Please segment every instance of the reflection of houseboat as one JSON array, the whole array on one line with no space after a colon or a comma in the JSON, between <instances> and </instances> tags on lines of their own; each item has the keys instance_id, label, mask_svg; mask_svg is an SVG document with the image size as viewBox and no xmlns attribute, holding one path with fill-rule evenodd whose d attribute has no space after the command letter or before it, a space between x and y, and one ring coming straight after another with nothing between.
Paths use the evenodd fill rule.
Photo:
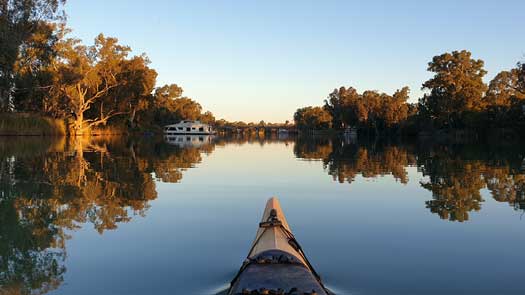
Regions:
<instances>
[{"instance_id":1,"label":"reflection of houseboat","mask_svg":"<svg viewBox=\"0 0 525 295\"><path fill-rule=\"evenodd\" d=\"M356 138L357 136L357 128L355 127L347 127L344 131L344 135L345 137Z\"/></svg>"},{"instance_id":2,"label":"reflection of houseboat","mask_svg":"<svg viewBox=\"0 0 525 295\"><path fill-rule=\"evenodd\" d=\"M349 127L345 129L343 135L344 141L347 143L351 142L355 142L357 139L357 128L355 127Z\"/></svg>"},{"instance_id":3,"label":"reflection of houseboat","mask_svg":"<svg viewBox=\"0 0 525 295\"><path fill-rule=\"evenodd\" d=\"M168 125L164 127L164 134L167 135L181 134L200 135L204 135L215 134L215 132L211 126L207 124L197 121L184 120L176 124Z\"/></svg>"},{"instance_id":4,"label":"reflection of houseboat","mask_svg":"<svg viewBox=\"0 0 525 295\"><path fill-rule=\"evenodd\" d=\"M166 135L165 140L167 143L181 147L200 147L208 144L212 144L213 136L209 135Z\"/></svg>"},{"instance_id":5,"label":"reflection of houseboat","mask_svg":"<svg viewBox=\"0 0 525 295\"><path fill-rule=\"evenodd\" d=\"M278 139L287 139L289 134L289 131L288 130L283 128L279 128L278 131Z\"/></svg>"}]
</instances>

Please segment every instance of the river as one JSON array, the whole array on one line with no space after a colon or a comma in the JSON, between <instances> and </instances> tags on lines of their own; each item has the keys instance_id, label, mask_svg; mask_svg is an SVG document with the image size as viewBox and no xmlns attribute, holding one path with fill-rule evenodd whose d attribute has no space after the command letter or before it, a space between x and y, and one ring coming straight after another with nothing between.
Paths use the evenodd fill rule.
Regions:
<instances>
[{"instance_id":1,"label":"river","mask_svg":"<svg viewBox=\"0 0 525 295\"><path fill-rule=\"evenodd\" d=\"M382 140L354 141L322 137L183 137L167 140L152 137L72 140L45 138L0 138L0 294L214 294L227 287L247 254L267 198L278 196L291 228L327 287L340 294L523 294L522 280L525 268L525 150L521 144L440 144L423 141L392 141Z\"/></svg>"}]
</instances>

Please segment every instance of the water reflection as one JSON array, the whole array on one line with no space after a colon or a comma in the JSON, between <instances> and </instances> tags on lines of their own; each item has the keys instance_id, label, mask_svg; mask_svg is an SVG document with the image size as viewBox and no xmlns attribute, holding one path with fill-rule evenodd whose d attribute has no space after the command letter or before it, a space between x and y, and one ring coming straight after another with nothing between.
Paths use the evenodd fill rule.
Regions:
<instances>
[{"instance_id":1,"label":"water reflection","mask_svg":"<svg viewBox=\"0 0 525 295\"><path fill-rule=\"evenodd\" d=\"M496 201L508 203L517 210L525 210L525 188L523 180L525 173L520 165L523 161L523 153L518 146L500 146L466 145L451 146L435 145L418 150L418 166L424 175L429 177L427 181L422 181L421 185L432 193L433 199L426 202L427 206L432 212L437 214L443 219L454 221L465 221L469 219L469 212L481 210L483 200L480 191L486 188L490 191L491 195Z\"/></svg>"},{"instance_id":2,"label":"water reflection","mask_svg":"<svg viewBox=\"0 0 525 295\"><path fill-rule=\"evenodd\" d=\"M420 181L420 185L432 193L432 200L425 201L427 209L446 220L463 222L469 220L469 212L481 210L483 199L480 191L487 188L495 200L508 203L517 210L525 210L525 187L524 154L519 145L449 145L421 143L396 143L376 141L372 142L350 143L338 138L301 138L297 140L294 152L298 158L322 161L325 170L335 181L352 183L357 175L367 178L374 178L380 176L391 175L403 185L409 181L407 167L416 166L426 179Z\"/></svg>"},{"instance_id":3,"label":"water reflection","mask_svg":"<svg viewBox=\"0 0 525 295\"><path fill-rule=\"evenodd\" d=\"M87 224L100 234L116 229L123 223L146 216L152 200L157 199L157 182L177 183L181 181L186 170L202 162L205 155L212 155L216 148L230 145L257 144L263 146L270 143L292 145L296 158L309 161L320 161L324 170L336 182L351 186L360 177L371 179L391 175L400 186L413 181L429 192L421 201L421 207L445 220L462 222L468 221L470 212L483 210L483 189L495 200L507 203L516 210L525 211L525 176L524 153L519 145L505 146L475 145L445 145L416 142L349 142L339 138L319 137L314 138L273 135L268 137L248 136L172 138L67 140L63 139L12 139L0 141L0 294L44 294L59 287L64 282L66 251L65 242L73 231ZM410 167L417 167L418 174L409 174Z\"/></svg>"},{"instance_id":4,"label":"water reflection","mask_svg":"<svg viewBox=\"0 0 525 295\"><path fill-rule=\"evenodd\" d=\"M378 143L366 143L346 142L342 139L338 138L304 138L298 140L295 149L296 156L300 158L309 159L322 160L326 170L333 178L341 183L345 182L352 183L357 175L361 175L366 178L370 178L392 174L394 178L402 183L407 183L408 177L406 167L411 166L416 164L416 158L414 153L410 150L410 146L394 145L389 145Z\"/></svg>"},{"instance_id":5,"label":"water reflection","mask_svg":"<svg viewBox=\"0 0 525 295\"><path fill-rule=\"evenodd\" d=\"M25 139L13 141L2 141L0 148L0 286L3 293L15 294L45 293L61 285L64 268L66 231L78 229L82 224L90 223L101 235L104 231L116 229L118 224L130 221L133 216L144 216L149 207L148 202L157 198L154 175L163 182L179 182L182 177L182 171L201 161L201 150L197 148L179 148L156 142L143 141L139 143L132 141L82 140L68 141L64 140L45 142L38 140Z\"/></svg>"},{"instance_id":6,"label":"water reflection","mask_svg":"<svg viewBox=\"0 0 525 295\"><path fill-rule=\"evenodd\" d=\"M214 137L213 135L168 135L170 136L165 136L164 140L169 144L174 145L181 147L190 147L188 148L197 147L201 147L207 145L211 145L213 141Z\"/></svg>"}]
</instances>

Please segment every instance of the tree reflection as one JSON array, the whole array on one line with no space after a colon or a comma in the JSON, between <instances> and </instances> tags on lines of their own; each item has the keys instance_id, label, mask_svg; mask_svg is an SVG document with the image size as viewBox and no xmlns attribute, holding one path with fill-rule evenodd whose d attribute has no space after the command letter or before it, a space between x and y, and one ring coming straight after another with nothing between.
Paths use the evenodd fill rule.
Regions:
<instances>
[{"instance_id":1,"label":"tree reflection","mask_svg":"<svg viewBox=\"0 0 525 295\"><path fill-rule=\"evenodd\" d=\"M1 142L0 148L0 289L2 294L43 294L58 287L63 280L66 251L65 240L69 238L66 232L77 229L83 224L91 224L100 234L117 228L118 224L130 221L135 216L144 216L149 206L149 202L157 197L154 175L164 182L177 182L181 180L183 171L201 161L201 152L211 153L210 147L194 148L181 148L168 145L160 141L148 141L146 145L132 140L76 140L71 142L19 141L11 143Z\"/></svg>"},{"instance_id":2,"label":"tree reflection","mask_svg":"<svg viewBox=\"0 0 525 295\"><path fill-rule=\"evenodd\" d=\"M370 143L366 144L346 143L341 139L337 138L324 138L304 138L297 141L294 150L296 157L310 160L315 159L323 161L324 167L328 173L335 180L341 183L347 182L349 183L353 182L356 176L360 175L366 178L374 178L379 176L390 175L402 183L408 183L408 178L406 167L411 165L415 165L416 161L413 153L409 152L408 146L398 146L385 143Z\"/></svg>"},{"instance_id":3,"label":"tree reflection","mask_svg":"<svg viewBox=\"0 0 525 295\"><path fill-rule=\"evenodd\" d=\"M433 200L426 201L427 208L433 213L437 214L443 219L462 222L468 220L470 211L480 211L483 200L481 196L480 191L485 185L481 172L484 167L477 162L471 163L465 163L460 160L434 158L428 161L426 165L421 166L424 175L428 176L430 180L421 182L422 187L432 192Z\"/></svg>"},{"instance_id":4,"label":"tree reflection","mask_svg":"<svg viewBox=\"0 0 525 295\"><path fill-rule=\"evenodd\" d=\"M285 138L271 136L263 137L250 135L242 137L236 136L200 141L198 145L173 145L157 139L140 140L128 139L55 140L43 139L19 141L8 140L0 142L0 294L42 294L57 288L64 280L66 251L65 242L73 230L85 225L91 226L101 234L135 218L146 215L151 200L157 199L156 181L175 183L181 181L184 171L200 163L204 155L212 153L217 146L249 144L293 143L296 157L310 161L320 161L328 175L338 182L351 184L357 177L372 178L391 175L402 185L410 181L407 167L416 166L423 177L419 184L432 195L425 203L428 210L445 220L462 222L469 220L469 214L482 209L484 188L497 202L506 202L515 209L525 211L525 172L524 155L519 146L503 147L380 142L347 142L338 138L315 137Z\"/></svg>"},{"instance_id":5,"label":"tree reflection","mask_svg":"<svg viewBox=\"0 0 525 295\"><path fill-rule=\"evenodd\" d=\"M425 202L427 208L442 219L461 222L469 220L469 213L481 210L483 200L481 191L486 188L496 201L509 203L515 209L525 211L525 161L519 145L510 146L472 145L450 145L419 143L354 142L346 143L340 138L313 137L297 139L294 151L296 157L308 160L319 160L323 162L324 169L335 181L352 183L357 176L368 178L391 175L403 185L409 181L407 167L416 165L424 178L420 181L421 187L431 192L432 199Z\"/></svg>"},{"instance_id":6,"label":"tree reflection","mask_svg":"<svg viewBox=\"0 0 525 295\"><path fill-rule=\"evenodd\" d=\"M493 196L498 202L507 202L517 210L521 210L525 211L525 174L520 174L514 175L509 173L508 169L500 168L487 172L487 185Z\"/></svg>"},{"instance_id":7,"label":"tree reflection","mask_svg":"<svg viewBox=\"0 0 525 295\"><path fill-rule=\"evenodd\" d=\"M437 213L443 219L462 222L469 219L469 212L480 210L483 199L481 195L481 190L487 188L492 196L496 201L508 203L517 210L524 210L524 175L520 168L523 157L520 153L519 147L462 145L432 145L419 151L419 166L424 175L428 177L428 181L422 181L420 185L432 192L433 200L425 202L432 213Z\"/></svg>"}]
</instances>

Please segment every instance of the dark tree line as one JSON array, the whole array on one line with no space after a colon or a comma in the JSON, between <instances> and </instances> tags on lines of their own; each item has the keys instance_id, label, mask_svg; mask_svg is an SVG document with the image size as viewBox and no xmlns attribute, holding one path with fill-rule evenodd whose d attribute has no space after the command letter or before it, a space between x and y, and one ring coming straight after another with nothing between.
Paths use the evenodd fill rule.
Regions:
<instances>
[{"instance_id":1,"label":"dark tree line","mask_svg":"<svg viewBox=\"0 0 525 295\"><path fill-rule=\"evenodd\" d=\"M62 8L65 1L51 0L5 0L0 2L0 94L0 112L27 112L58 119L66 121L70 134L85 134L96 128L106 126L118 126L126 128L138 128L171 123L184 119L200 119L207 122L214 122L214 116L209 112L202 113L202 106L190 98L183 96L183 89L175 84L156 87L157 72L150 67L150 61L146 55L132 56L130 47L120 44L116 38L108 37L101 34L95 38L93 45L85 45L77 39L69 37L70 31L66 26Z\"/></svg>"},{"instance_id":2,"label":"dark tree line","mask_svg":"<svg viewBox=\"0 0 525 295\"><path fill-rule=\"evenodd\" d=\"M395 132L416 133L422 131L429 131L459 129L469 129L481 131L491 128L506 128L520 131L525 125L525 64L519 62L514 69L500 72L487 84L482 80L487 73L482 60L472 58L471 53L464 50L435 56L428 65L428 70L434 74L432 78L422 84L422 89L426 91L425 95L415 104L408 103L409 87L404 87L391 95L370 90L360 93L353 87L342 87L329 94L323 107L309 107L298 109L294 116L298 129L317 129L330 128L341 130L351 127L373 131L376 135ZM329 116L331 123L316 124L318 122L325 122Z\"/></svg>"}]
</instances>

